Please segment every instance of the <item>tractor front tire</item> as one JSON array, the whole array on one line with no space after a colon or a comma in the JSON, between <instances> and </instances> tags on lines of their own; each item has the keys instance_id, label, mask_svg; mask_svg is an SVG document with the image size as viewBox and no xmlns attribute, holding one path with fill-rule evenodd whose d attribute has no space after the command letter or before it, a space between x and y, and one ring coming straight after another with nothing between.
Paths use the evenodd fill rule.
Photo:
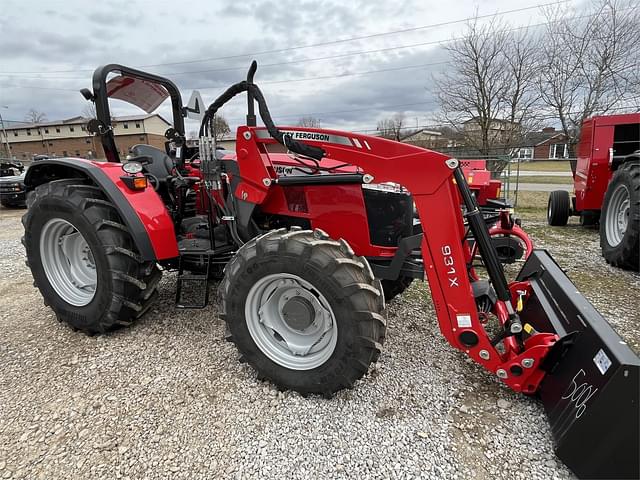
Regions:
<instances>
[{"instance_id":1,"label":"tractor front tire","mask_svg":"<svg viewBox=\"0 0 640 480\"><path fill-rule=\"evenodd\" d=\"M29 193L27 201L29 208L22 220L26 232L22 240L26 250L27 264L31 269L35 284L42 294L45 304L51 307L59 320L90 335L99 334L127 325L146 312L154 300L161 273L154 262L144 261L137 251L132 237L113 204L109 202L99 188L80 179L64 179L44 184Z\"/></svg>"},{"instance_id":2,"label":"tractor front tire","mask_svg":"<svg viewBox=\"0 0 640 480\"><path fill-rule=\"evenodd\" d=\"M570 215L570 201L569 192L562 190L551 191L548 202L547 216L548 224L552 226L566 226Z\"/></svg>"},{"instance_id":3,"label":"tractor front tire","mask_svg":"<svg viewBox=\"0 0 640 480\"><path fill-rule=\"evenodd\" d=\"M219 288L222 305L222 315L229 328L231 341L235 343L241 355L257 372L259 379L272 381L281 389L294 390L304 394L320 394L328 397L338 390L349 388L368 371L369 365L377 359L384 339L386 324L381 314L384 307L379 286L365 258L356 256L346 242L332 240L322 231L280 229L269 232L252 240L240 248L225 270L225 276Z\"/></svg>"},{"instance_id":4,"label":"tractor front tire","mask_svg":"<svg viewBox=\"0 0 640 480\"><path fill-rule=\"evenodd\" d=\"M622 268L636 271L640 270L640 164L637 160L625 163L615 172L609 184L604 198L600 221L600 243L603 257L611 265Z\"/></svg>"}]
</instances>

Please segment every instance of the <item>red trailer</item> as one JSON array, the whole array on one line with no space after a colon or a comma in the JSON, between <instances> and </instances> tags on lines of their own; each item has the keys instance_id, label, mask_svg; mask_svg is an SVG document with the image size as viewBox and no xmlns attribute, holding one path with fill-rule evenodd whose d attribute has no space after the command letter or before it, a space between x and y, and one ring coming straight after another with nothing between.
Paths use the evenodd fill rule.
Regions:
<instances>
[{"instance_id":1,"label":"red trailer","mask_svg":"<svg viewBox=\"0 0 640 480\"><path fill-rule=\"evenodd\" d=\"M577 160L573 174L575 195L571 198L568 191L551 191L548 206L548 224L555 226L565 226L570 215L580 216L580 224L586 226L599 224L602 253L607 262L615 266L635 270L639 270L640 206L640 113L591 117L584 121L577 150Z\"/></svg>"},{"instance_id":2,"label":"red trailer","mask_svg":"<svg viewBox=\"0 0 640 480\"><path fill-rule=\"evenodd\" d=\"M501 181L496 179L491 179L491 173L486 166L486 160L469 160L465 159L459 161L471 190L475 194L477 202L481 206L486 206L490 203L489 200L494 200L499 199L501 188Z\"/></svg>"}]
</instances>

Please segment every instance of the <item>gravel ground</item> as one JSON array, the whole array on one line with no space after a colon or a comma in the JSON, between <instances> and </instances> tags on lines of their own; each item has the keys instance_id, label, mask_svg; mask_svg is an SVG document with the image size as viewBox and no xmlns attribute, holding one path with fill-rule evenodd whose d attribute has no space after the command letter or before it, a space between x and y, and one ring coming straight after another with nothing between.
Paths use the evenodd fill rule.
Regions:
<instances>
[{"instance_id":1,"label":"gravel ground","mask_svg":"<svg viewBox=\"0 0 640 480\"><path fill-rule=\"evenodd\" d=\"M160 288L160 299L153 311L132 327L107 336L87 337L59 324L32 285L31 275L24 265L19 211L0 211L0 329L0 479L229 478L438 478L527 479L571 478L570 472L554 457L550 432L540 403L510 391L459 352L449 347L439 332L425 284L414 284L404 296L389 305L387 342L377 365L353 390L343 391L330 400L277 391L271 385L258 381L252 370L238 362L235 348L223 340L223 329L215 303L201 311L180 311L173 308L174 276L166 273ZM609 268L600 257L595 232L576 228L550 229L536 221L525 224L542 246L549 248L589 299L608 317L637 351L640 343L636 321L640 276Z\"/></svg>"}]
</instances>

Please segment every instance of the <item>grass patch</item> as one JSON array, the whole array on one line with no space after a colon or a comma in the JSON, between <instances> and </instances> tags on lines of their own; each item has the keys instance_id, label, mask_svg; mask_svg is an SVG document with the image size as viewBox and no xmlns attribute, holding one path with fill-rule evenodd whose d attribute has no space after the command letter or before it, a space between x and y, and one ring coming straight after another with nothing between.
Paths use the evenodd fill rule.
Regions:
<instances>
[{"instance_id":1,"label":"grass patch","mask_svg":"<svg viewBox=\"0 0 640 480\"><path fill-rule=\"evenodd\" d=\"M528 176L522 175L522 171L519 179L519 183L549 184L558 184L569 185L573 183L572 177L564 177L542 176ZM513 176L511 179L511 184L512 188L515 188L515 179Z\"/></svg>"},{"instance_id":2,"label":"grass patch","mask_svg":"<svg viewBox=\"0 0 640 480\"><path fill-rule=\"evenodd\" d=\"M547 192L520 191L518 194L518 200L517 209L524 208L528 208L541 209L546 210L548 201L549 193Z\"/></svg>"},{"instance_id":3,"label":"grass patch","mask_svg":"<svg viewBox=\"0 0 640 480\"><path fill-rule=\"evenodd\" d=\"M566 160L547 160L543 161L538 161L520 162L520 172L527 171L542 171L565 172L571 172L570 162ZM511 166L513 172L517 171L517 164Z\"/></svg>"},{"instance_id":4,"label":"grass patch","mask_svg":"<svg viewBox=\"0 0 640 480\"><path fill-rule=\"evenodd\" d=\"M546 218L546 209L547 209L549 193L547 192L519 191L518 194L517 206L515 208L515 214L523 218L534 219Z\"/></svg>"}]
</instances>

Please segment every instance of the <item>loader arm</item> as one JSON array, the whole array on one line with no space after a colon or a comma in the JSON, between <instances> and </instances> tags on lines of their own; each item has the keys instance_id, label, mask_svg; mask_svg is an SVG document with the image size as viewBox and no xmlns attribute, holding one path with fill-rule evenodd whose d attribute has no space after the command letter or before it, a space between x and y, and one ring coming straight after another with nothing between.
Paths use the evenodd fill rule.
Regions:
<instances>
[{"instance_id":1,"label":"loader arm","mask_svg":"<svg viewBox=\"0 0 640 480\"><path fill-rule=\"evenodd\" d=\"M423 229L421 251L440 330L451 345L462 350L516 391L534 393L545 374L540 367L543 359L558 337L553 333L540 332L524 341L508 331L511 321L517 320L516 305L511 301L515 290L509 289L498 261L494 262L491 281L499 297L494 312L506 333L503 352L499 350L481 324L467 268L471 253L465 235L461 199L472 202L467 205L467 213L473 213L477 206L470 194L468 199L462 193L468 186L456 160L432 151L375 137L328 130L282 127L281 131L298 140L307 141L324 150L326 158L350 164L360 169L366 182L402 184L413 196ZM266 146L275 142L264 128L240 127L237 134L237 151L242 181L237 185L234 194L239 201L258 204L265 200L270 185L279 181L270 161ZM520 281L517 290L527 291L529 284ZM493 255L497 259L497 252L480 251L486 257ZM474 231L476 238L483 233ZM486 226L482 223L487 238Z\"/></svg>"}]
</instances>

